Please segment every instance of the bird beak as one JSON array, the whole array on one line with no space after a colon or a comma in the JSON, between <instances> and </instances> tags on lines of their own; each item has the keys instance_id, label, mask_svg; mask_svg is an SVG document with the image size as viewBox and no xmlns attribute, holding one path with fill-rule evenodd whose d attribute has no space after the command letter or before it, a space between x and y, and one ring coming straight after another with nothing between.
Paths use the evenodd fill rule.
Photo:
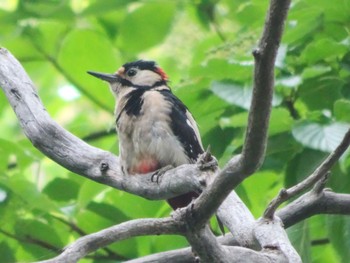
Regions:
<instances>
[{"instance_id":1,"label":"bird beak","mask_svg":"<svg viewBox=\"0 0 350 263\"><path fill-rule=\"evenodd\" d=\"M101 73L91 71L87 71L87 73L93 76L108 82L110 83L113 82L117 82L119 80L119 76L115 74L111 74Z\"/></svg>"}]
</instances>

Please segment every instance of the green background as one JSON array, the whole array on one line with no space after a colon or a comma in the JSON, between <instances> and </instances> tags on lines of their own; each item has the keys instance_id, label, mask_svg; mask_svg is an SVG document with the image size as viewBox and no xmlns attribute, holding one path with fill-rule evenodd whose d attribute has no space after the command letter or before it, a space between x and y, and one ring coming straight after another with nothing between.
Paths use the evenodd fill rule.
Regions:
<instances>
[{"instance_id":1,"label":"green background","mask_svg":"<svg viewBox=\"0 0 350 263\"><path fill-rule=\"evenodd\" d=\"M114 100L106 84L86 74L87 70L113 73L126 62L142 58L156 60L170 77L173 92L188 106L198 122L204 145L209 145L222 166L234 154L241 151L251 95L253 60L251 53L260 37L268 4L268 0L182 0L178 1L74 0L1 0L0 5L0 46L7 48L18 58L36 85L40 96L52 118L72 133L95 146L118 154L118 142L114 132ZM338 145L350 122L350 0L294 0L292 4L276 64L276 89L274 98L266 160L261 170L241 184L236 190L256 217L260 217L268 202L285 186L291 186L306 177ZM81 236L133 218L169 216L170 209L164 201L150 201L89 181L64 169L38 152L24 135L13 112L4 95L0 92L0 251L2 262L26 262L46 259L57 255L57 251ZM347 262L350 257L350 218L343 216L320 216L310 218L288 229L288 233L304 262ZM186 239L176 236L155 236L135 238L112 245L93 254L80 262L116 262L153 253L186 246ZM350 158L346 154L333 169L328 185L336 192L350 193Z\"/></svg>"}]
</instances>

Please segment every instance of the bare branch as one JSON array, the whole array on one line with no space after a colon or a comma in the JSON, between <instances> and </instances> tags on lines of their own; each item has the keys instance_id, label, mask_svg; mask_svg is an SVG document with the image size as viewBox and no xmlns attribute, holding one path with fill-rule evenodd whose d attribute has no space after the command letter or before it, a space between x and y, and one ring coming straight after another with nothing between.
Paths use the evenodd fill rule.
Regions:
<instances>
[{"instance_id":1,"label":"bare branch","mask_svg":"<svg viewBox=\"0 0 350 263\"><path fill-rule=\"evenodd\" d=\"M162 263L166 263L170 262L179 263L194 263L195 261L195 256L191 248L181 248L183 249L179 249L155 254L124 262L127 263L155 263L153 262ZM227 235L217 238L218 242L222 245L230 246L234 245L238 245L235 241L235 237L230 234L227 234Z\"/></svg>"},{"instance_id":2,"label":"bare branch","mask_svg":"<svg viewBox=\"0 0 350 263\"><path fill-rule=\"evenodd\" d=\"M279 205L288 200L294 197L314 185L327 174L334 164L335 164L348 148L350 144L350 128L345 135L343 139L336 149L330 154L314 172L301 182L294 186L288 189L282 189L278 195L278 196L273 199L268 206L264 213L264 218L272 218L275 212Z\"/></svg>"},{"instance_id":3,"label":"bare branch","mask_svg":"<svg viewBox=\"0 0 350 263\"><path fill-rule=\"evenodd\" d=\"M285 226L287 228L305 219L318 214L327 214L350 215L350 194L344 194L334 193L328 190L324 190L320 193L312 191L306 193L286 206L287 207L282 208L276 212L276 215L282 219Z\"/></svg>"},{"instance_id":4,"label":"bare branch","mask_svg":"<svg viewBox=\"0 0 350 263\"><path fill-rule=\"evenodd\" d=\"M196 220L199 225L204 225L215 212L220 205L233 189L247 177L259 168L264 158L266 145L268 127L274 83L274 65L277 52L281 38L288 10L290 4L290 0L271 0L270 4L270 8L267 15L264 31L258 47L254 54L255 60L254 85L252 102L249 117L248 127L246 133L246 138L243 149L242 155L234 157L216 177L213 182L200 196L194 203L195 214Z\"/></svg>"},{"instance_id":5,"label":"bare branch","mask_svg":"<svg viewBox=\"0 0 350 263\"><path fill-rule=\"evenodd\" d=\"M132 237L144 235L156 235L160 233L165 234L180 234L182 233L180 225L176 221L171 218L165 218L161 219L142 219L132 220L103 230L80 238L72 244L65 248L63 252L58 256L49 260L41 261L41 263L72 263L76 262L91 252L108 245L114 242L124 240Z\"/></svg>"},{"instance_id":6,"label":"bare branch","mask_svg":"<svg viewBox=\"0 0 350 263\"><path fill-rule=\"evenodd\" d=\"M291 244L285 231L282 222L279 218L275 217L273 220L261 218L262 219L258 220L255 228L255 235L262 248L267 249L277 250L282 252L286 259L286 262L291 262L295 263L302 262L300 257Z\"/></svg>"},{"instance_id":7,"label":"bare branch","mask_svg":"<svg viewBox=\"0 0 350 263\"><path fill-rule=\"evenodd\" d=\"M255 238L253 234L253 228L255 221L254 217L244 203L240 199L234 190L229 195L224 201L218 209L217 214L224 226L228 228L232 234L236 243L240 246L251 248L257 248L256 242Z\"/></svg>"},{"instance_id":8,"label":"bare branch","mask_svg":"<svg viewBox=\"0 0 350 263\"><path fill-rule=\"evenodd\" d=\"M254 80L253 95L249 115L245 141L242 153L243 174L249 175L256 171L261 165L264 159L267 140L267 135L270 116L271 106L274 87L274 65L281 39L290 4L290 0L271 0L269 10L265 22L264 30L258 46L253 52L255 60Z\"/></svg>"},{"instance_id":9,"label":"bare branch","mask_svg":"<svg viewBox=\"0 0 350 263\"><path fill-rule=\"evenodd\" d=\"M200 258L202 262L215 262L220 263L229 262L228 255L224 252L226 252L217 240L217 239L213 234L208 225L207 224L204 228L200 229L193 229L191 226L186 232L186 239L190 242L191 246L195 252Z\"/></svg>"}]
</instances>

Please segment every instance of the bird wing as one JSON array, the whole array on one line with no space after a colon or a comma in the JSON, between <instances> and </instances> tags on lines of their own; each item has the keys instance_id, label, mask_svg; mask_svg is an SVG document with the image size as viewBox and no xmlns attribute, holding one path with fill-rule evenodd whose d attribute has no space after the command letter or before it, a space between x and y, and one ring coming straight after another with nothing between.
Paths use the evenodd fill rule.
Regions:
<instances>
[{"instance_id":1,"label":"bird wing","mask_svg":"<svg viewBox=\"0 0 350 263\"><path fill-rule=\"evenodd\" d=\"M170 112L171 126L172 130L175 136L177 136L179 140L184 148L185 152L191 161L194 162L198 159L198 156L204 152L198 128L196 123L193 117L187 108L182 102L182 101L175 96L170 90L160 90L159 92L163 95L165 99L171 103L171 114Z\"/></svg>"}]
</instances>

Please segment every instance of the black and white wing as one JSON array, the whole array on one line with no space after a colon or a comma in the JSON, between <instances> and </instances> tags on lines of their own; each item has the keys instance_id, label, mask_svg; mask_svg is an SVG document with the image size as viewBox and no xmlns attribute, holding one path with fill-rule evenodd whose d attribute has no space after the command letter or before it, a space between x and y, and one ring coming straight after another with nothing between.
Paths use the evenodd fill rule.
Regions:
<instances>
[{"instance_id":1,"label":"black and white wing","mask_svg":"<svg viewBox=\"0 0 350 263\"><path fill-rule=\"evenodd\" d=\"M178 138L182 145L184 149L186 154L193 163L198 159L199 155L204 152L198 128L196 123L193 117L187 108L182 102L182 101L175 96L170 90L161 90L160 93L163 94L164 98L171 103L171 111L170 115L171 121L171 127L174 134Z\"/></svg>"}]
</instances>

